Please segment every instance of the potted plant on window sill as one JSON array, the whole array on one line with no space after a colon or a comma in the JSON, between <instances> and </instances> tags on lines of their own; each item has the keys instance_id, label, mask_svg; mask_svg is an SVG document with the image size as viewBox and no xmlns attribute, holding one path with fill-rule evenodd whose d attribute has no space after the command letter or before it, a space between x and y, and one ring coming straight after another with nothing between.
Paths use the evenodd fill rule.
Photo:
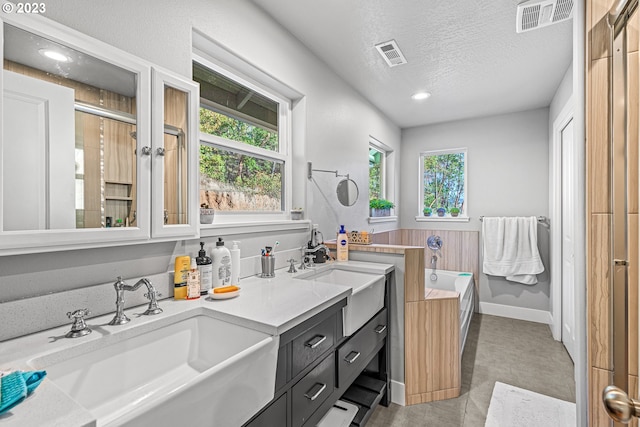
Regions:
<instances>
[{"instance_id":1,"label":"potted plant on window sill","mask_svg":"<svg viewBox=\"0 0 640 427\"><path fill-rule=\"evenodd\" d=\"M444 217L445 214L447 210L443 207L440 207L436 210L438 217Z\"/></svg>"},{"instance_id":2,"label":"potted plant on window sill","mask_svg":"<svg viewBox=\"0 0 640 427\"><path fill-rule=\"evenodd\" d=\"M454 207L449 210L449 211L452 217L458 217L459 213L460 213L460 209L456 207Z\"/></svg>"},{"instance_id":3,"label":"potted plant on window sill","mask_svg":"<svg viewBox=\"0 0 640 427\"><path fill-rule=\"evenodd\" d=\"M370 206L370 217L381 217L390 216L390 210L395 207L394 203L384 199L371 199L369 204Z\"/></svg>"},{"instance_id":4,"label":"potted plant on window sill","mask_svg":"<svg viewBox=\"0 0 640 427\"><path fill-rule=\"evenodd\" d=\"M430 207L426 207L423 209L423 213L425 217L430 217L432 214L432 209Z\"/></svg>"}]
</instances>

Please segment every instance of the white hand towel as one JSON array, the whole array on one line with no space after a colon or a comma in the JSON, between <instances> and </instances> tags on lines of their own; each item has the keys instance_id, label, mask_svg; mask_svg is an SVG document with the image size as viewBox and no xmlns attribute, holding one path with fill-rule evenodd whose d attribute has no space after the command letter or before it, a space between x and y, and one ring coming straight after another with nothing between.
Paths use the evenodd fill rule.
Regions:
<instances>
[{"instance_id":1,"label":"white hand towel","mask_svg":"<svg viewBox=\"0 0 640 427\"><path fill-rule=\"evenodd\" d=\"M536 274L543 273L544 267L537 246L537 217L484 217L482 230L483 236L483 272L489 275L502 276L511 281L530 285L537 284Z\"/></svg>"}]
</instances>

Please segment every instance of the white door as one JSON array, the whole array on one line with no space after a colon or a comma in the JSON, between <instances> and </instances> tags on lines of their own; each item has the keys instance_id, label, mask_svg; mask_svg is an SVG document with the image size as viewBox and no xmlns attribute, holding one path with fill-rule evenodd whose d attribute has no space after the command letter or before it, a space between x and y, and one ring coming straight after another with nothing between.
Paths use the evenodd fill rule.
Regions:
<instances>
[{"instance_id":1,"label":"white door","mask_svg":"<svg viewBox=\"0 0 640 427\"><path fill-rule=\"evenodd\" d=\"M55 229L74 229L76 224L75 205L75 140L74 91L69 88L4 70L2 167L4 179L2 183L2 230L9 231Z\"/></svg>"},{"instance_id":2,"label":"white door","mask_svg":"<svg viewBox=\"0 0 640 427\"><path fill-rule=\"evenodd\" d=\"M575 269L574 236L575 208L571 190L575 181L574 177L576 172L574 164L573 124L572 118L561 131L562 173L562 222L561 226L562 232L562 274L561 278L562 296L562 341L572 359L575 360L576 343L575 328Z\"/></svg>"}]
</instances>

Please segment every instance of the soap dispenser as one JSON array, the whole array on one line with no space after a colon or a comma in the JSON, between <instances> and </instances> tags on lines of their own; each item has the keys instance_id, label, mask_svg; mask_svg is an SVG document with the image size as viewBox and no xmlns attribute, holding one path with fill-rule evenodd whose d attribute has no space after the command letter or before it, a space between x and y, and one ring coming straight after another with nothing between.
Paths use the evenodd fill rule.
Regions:
<instances>
[{"instance_id":1,"label":"soap dispenser","mask_svg":"<svg viewBox=\"0 0 640 427\"><path fill-rule=\"evenodd\" d=\"M213 272L212 277L212 287L228 286L230 284L231 274L231 255L228 249L224 246L224 242L222 238L218 238L215 248L211 252Z\"/></svg>"},{"instance_id":2,"label":"soap dispenser","mask_svg":"<svg viewBox=\"0 0 640 427\"><path fill-rule=\"evenodd\" d=\"M204 242L200 242L201 249L199 250L198 255L196 259L197 266L200 273L200 279L201 295L207 295L208 291L212 289L212 259L206 255L204 248Z\"/></svg>"}]
</instances>

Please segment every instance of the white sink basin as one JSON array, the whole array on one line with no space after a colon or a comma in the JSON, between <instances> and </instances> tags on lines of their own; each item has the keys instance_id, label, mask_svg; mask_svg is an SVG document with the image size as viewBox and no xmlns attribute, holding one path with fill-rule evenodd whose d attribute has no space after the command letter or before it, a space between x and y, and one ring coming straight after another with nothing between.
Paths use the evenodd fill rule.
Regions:
<instances>
[{"instance_id":1,"label":"white sink basin","mask_svg":"<svg viewBox=\"0 0 640 427\"><path fill-rule=\"evenodd\" d=\"M333 266L333 268L325 269L315 272L305 273L297 277L301 279L347 286L352 287L352 293L347 300L347 305L343 310L343 332L345 336L350 336L361 327L375 314L384 306L385 276L383 275L353 271L341 268L338 266Z\"/></svg>"},{"instance_id":2,"label":"white sink basin","mask_svg":"<svg viewBox=\"0 0 640 427\"><path fill-rule=\"evenodd\" d=\"M80 345L71 349L34 359L30 363L34 368L47 370L47 377L96 417L98 426L237 426L241 425L273 398L274 394L278 344L279 339L264 333L215 319L196 311L187 318L130 336L120 341L109 335Z\"/></svg>"}]
</instances>

